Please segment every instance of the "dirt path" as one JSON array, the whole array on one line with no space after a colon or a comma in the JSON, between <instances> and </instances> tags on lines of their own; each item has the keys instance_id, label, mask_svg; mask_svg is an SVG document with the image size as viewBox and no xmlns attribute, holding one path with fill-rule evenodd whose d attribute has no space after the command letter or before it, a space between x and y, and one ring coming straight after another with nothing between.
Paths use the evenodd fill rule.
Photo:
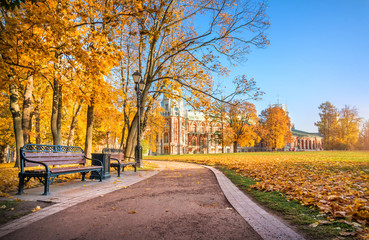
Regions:
<instances>
[{"instance_id":1,"label":"dirt path","mask_svg":"<svg viewBox=\"0 0 369 240\"><path fill-rule=\"evenodd\" d=\"M261 239L257 234L229 204L223 194L214 175L210 170L194 165L168 163L166 169L152 177L125 189L119 190L79 204L31 224L20 230L7 235L1 239L104 239L214 239Z\"/></svg>"}]
</instances>

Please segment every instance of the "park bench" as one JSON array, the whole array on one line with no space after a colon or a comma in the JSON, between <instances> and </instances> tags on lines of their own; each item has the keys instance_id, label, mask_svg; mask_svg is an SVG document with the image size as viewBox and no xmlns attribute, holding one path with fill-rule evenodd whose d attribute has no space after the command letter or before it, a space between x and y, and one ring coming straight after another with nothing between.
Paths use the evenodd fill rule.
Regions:
<instances>
[{"instance_id":1,"label":"park bench","mask_svg":"<svg viewBox=\"0 0 369 240\"><path fill-rule=\"evenodd\" d=\"M87 172L96 171L99 176L101 182L102 180L103 168L101 160L91 159L86 157L83 150L79 147L73 146L47 145L33 144L26 144L20 149L21 157L21 170L19 174L19 184L18 193L19 195L23 193L24 185L32 178L38 179L44 186L44 191L43 195L49 195L49 185L53 182L55 178L62 174L81 173L82 175L82 181L85 181L85 176ZM86 166L86 159L93 160L95 166ZM39 166L38 169L34 167Z\"/></svg>"},{"instance_id":2,"label":"park bench","mask_svg":"<svg viewBox=\"0 0 369 240\"><path fill-rule=\"evenodd\" d=\"M134 161L125 161L124 151L120 149L106 148L104 148L102 152L104 154L109 154L110 156L110 166L117 170L118 172L118 177L120 177L121 168L123 173L125 167L130 165L134 167L135 170L134 170L136 173L136 162Z\"/></svg>"}]
</instances>

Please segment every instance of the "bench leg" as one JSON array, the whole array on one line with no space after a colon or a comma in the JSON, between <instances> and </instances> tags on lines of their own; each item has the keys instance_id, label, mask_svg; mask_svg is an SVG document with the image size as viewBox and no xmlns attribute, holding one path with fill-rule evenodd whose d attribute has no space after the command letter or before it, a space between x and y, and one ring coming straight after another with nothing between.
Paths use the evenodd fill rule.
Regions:
<instances>
[{"instance_id":1,"label":"bench leg","mask_svg":"<svg viewBox=\"0 0 369 240\"><path fill-rule=\"evenodd\" d=\"M137 171L136 164L135 164L131 166L135 167L134 168L134 172L136 172Z\"/></svg>"},{"instance_id":2,"label":"bench leg","mask_svg":"<svg viewBox=\"0 0 369 240\"><path fill-rule=\"evenodd\" d=\"M43 195L50 195L49 190L50 181L50 177L48 176L45 177L44 187L44 191Z\"/></svg>"},{"instance_id":3,"label":"bench leg","mask_svg":"<svg viewBox=\"0 0 369 240\"><path fill-rule=\"evenodd\" d=\"M103 173L103 169L101 169L100 172L100 178L99 182L102 182Z\"/></svg>"},{"instance_id":4,"label":"bench leg","mask_svg":"<svg viewBox=\"0 0 369 240\"><path fill-rule=\"evenodd\" d=\"M118 165L118 177L120 177L121 167L122 166Z\"/></svg>"},{"instance_id":5,"label":"bench leg","mask_svg":"<svg viewBox=\"0 0 369 240\"><path fill-rule=\"evenodd\" d=\"M18 191L17 195L19 195L23 194L24 184L24 177L20 172L19 175L19 182Z\"/></svg>"},{"instance_id":6,"label":"bench leg","mask_svg":"<svg viewBox=\"0 0 369 240\"><path fill-rule=\"evenodd\" d=\"M85 178L86 172L82 172L81 175L82 173L82 181L85 181Z\"/></svg>"}]
</instances>

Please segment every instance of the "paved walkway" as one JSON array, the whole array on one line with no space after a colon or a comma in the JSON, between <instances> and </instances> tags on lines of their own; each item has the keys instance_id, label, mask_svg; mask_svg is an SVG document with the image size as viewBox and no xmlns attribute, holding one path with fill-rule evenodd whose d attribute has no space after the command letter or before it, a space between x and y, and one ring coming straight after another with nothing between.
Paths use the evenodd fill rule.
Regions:
<instances>
[{"instance_id":1,"label":"paved walkway","mask_svg":"<svg viewBox=\"0 0 369 240\"><path fill-rule=\"evenodd\" d=\"M281 239L285 240L290 239L304 239L290 228L281 222L276 218L257 205L247 196L240 190L222 173L218 170L211 167L203 166L210 169L214 172L219 184L227 199L234 208L263 239Z\"/></svg>"},{"instance_id":2,"label":"paved walkway","mask_svg":"<svg viewBox=\"0 0 369 240\"><path fill-rule=\"evenodd\" d=\"M119 178L115 177L115 172L111 178L101 182L89 180L85 182L75 181L63 184L51 184L50 189L51 195L47 196L41 195L43 188L26 189L23 195L14 197L24 200L37 201L35 200L48 201L52 201L56 204L11 222L0 227L0 238L13 231L23 228L28 225L55 213L59 212L78 203L97 197L134 184L153 176L162 170L160 169L153 171L126 172ZM258 206L254 203L227 178L219 171L211 167L203 166L212 170L216 177L223 192L230 203L234 208L259 235L264 239L304 239L287 226ZM157 162L160 167L164 166L159 162Z\"/></svg>"},{"instance_id":3,"label":"paved walkway","mask_svg":"<svg viewBox=\"0 0 369 240\"><path fill-rule=\"evenodd\" d=\"M11 232L22 228L32 223L82 202L132 185L157 174L160 171L140 171L138 172L124 172L120 178L116 177L114 172L112 177L101 182L97 180L92 180L88 179L84 182L76 180L66 183L58 183L50 185L50 195L46 196L42 195L43 191L43 187L39 187L30 189L25 189L24 194L20 195L15 195L12 197L20 199L23 201L43 201L47 202L50 201L56 203L48 207L27 215L0 227L0 238Z\"/></svg>"}]
</instances>

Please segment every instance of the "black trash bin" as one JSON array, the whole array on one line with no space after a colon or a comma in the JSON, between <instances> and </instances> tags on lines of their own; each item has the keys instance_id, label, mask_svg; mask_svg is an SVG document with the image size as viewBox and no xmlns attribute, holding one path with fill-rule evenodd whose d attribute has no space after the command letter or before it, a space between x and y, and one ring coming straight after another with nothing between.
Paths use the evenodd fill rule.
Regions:
<instances>
[{"instance_id":1,"label":"black trash bin","mask_svg":"<svg viewBox=\"0 0 369 240\"><path fill-rule=\"evenodd\" d=\"M96 159L101 161L103 164L103 174L102 179L106 179L111 177L110 170L110 154L96 153L91 153L92 159ZM90 179L99 179L99 176L97 172L93 171L92 173L91 171ZM96 161L92 160L92 165L101 165Z\"/></svg>"}]
</instances>

